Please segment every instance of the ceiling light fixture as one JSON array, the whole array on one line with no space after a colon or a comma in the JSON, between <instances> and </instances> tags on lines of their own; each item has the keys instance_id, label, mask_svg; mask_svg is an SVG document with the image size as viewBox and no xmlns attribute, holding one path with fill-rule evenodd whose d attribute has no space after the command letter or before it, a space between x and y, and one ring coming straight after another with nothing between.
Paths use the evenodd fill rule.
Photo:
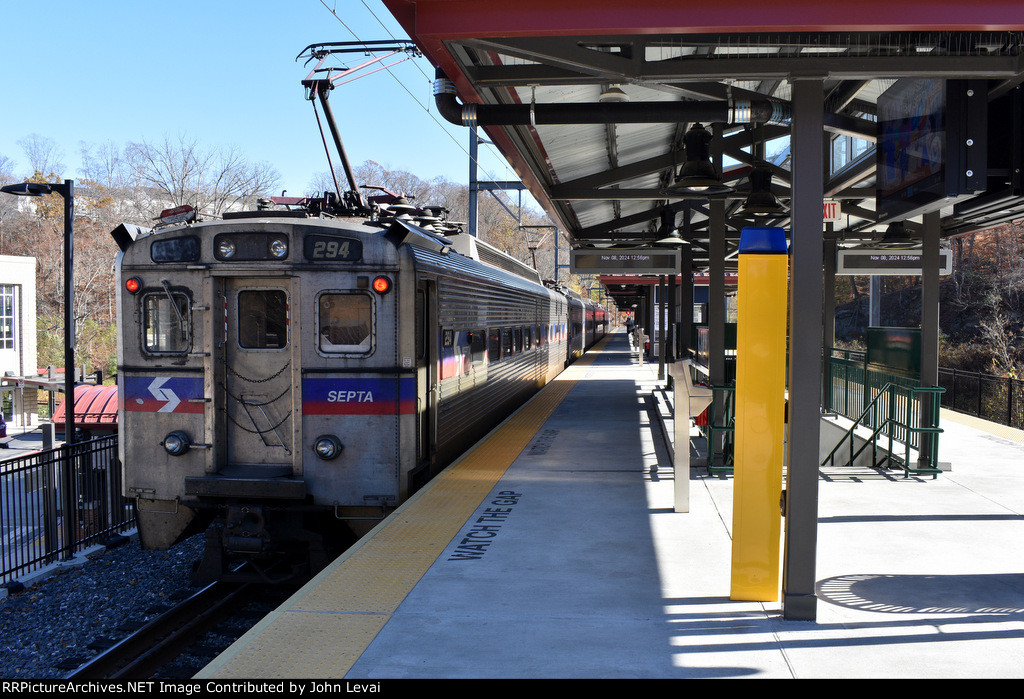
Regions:
<instances>
[{"instance_id":1,"label":"ceiling light fixture","mask_svg":"<svg viewBox=\"0 0 1024 699\"><path fill-rule=\"evenodd\" d=\"M702 124L697 123L690 128L684 137L686 159L673 183L664 190L664 194L671 196L706 197L733 192L733 188L723 183L710 159L710 144L713 136Z\"/></svg>"},{"instance_id":2,"label":"ceiling light fixture","mask_svg":"<svg viewBox=\"0 0 1024 699\"><path fill-rule=\"evenodd\" d=\"M772 171L766 163L758 163L751 170L748 176L752 190L741 208L740 213L745 215L760 216L772 216L784 213L786 209L771 191Z\"/></svg>"},{"instance_id":3,"label":"ceiling light fixture","mask_svg":"<svg viewBox=\"0 0 1024 699\"><path fill-rule=\"evenodd\" d=\"M599 101L602 103L615 103L628 102L630 98L624 91L617 86L612 86L600 94Z\"/></svg>"}]
</instances>

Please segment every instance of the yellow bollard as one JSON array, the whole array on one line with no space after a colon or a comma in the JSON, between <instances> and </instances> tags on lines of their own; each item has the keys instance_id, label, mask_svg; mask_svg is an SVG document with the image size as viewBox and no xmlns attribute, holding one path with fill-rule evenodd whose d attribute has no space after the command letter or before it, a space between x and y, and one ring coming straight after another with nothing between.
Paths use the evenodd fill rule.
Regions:
<instances>
[{"instance_id":1,"label":"yellow bollard","mask_svg":"<svg viewBox=\"0 0 1024 699\"><path fill-rule=\"evenodd\" d=\"M785 412L788 258L785 231L780 228L746 228L741 232L737 297L737 340L732 567L731 572L731 600L774 601L779 599L782 476Z\"/></svg>"}]
</instances>

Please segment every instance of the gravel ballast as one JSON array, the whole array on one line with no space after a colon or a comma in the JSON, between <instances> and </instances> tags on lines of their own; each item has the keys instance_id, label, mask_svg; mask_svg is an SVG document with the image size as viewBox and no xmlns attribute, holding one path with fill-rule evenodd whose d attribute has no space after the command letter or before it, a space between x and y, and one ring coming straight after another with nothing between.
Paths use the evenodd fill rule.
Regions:
<instances>
[{"instance_id":1,"label":"gravel ballast","mask_svg":"<svg viewBox=\"0 0 1024 699\"><path fill-rule=\"evenodd\" d=\"M66 677L72 670L60 666L75 660L85 660L99 653L104 639L115 642L128 634L126 629L157 616L161 607L173 604L172 596L178 591L194 589L189 579L193 564L201 557L205 537L199 534L167 551L142 551L136 536L128 536L114 544L83 555L74 563L65 563L27 579L23 590L10 592L0 603L0 635L4 652L0 654L0 679L52 679Z\"/></svg>"}]
</instances>

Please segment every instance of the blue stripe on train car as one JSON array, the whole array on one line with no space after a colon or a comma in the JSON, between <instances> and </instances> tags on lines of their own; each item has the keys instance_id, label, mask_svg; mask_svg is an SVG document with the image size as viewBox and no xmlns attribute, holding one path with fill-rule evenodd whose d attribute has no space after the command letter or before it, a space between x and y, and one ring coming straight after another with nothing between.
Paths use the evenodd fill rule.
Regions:
<instances>
[{"instance_id":1,"label":"blue stripe on train car","mask_svg":"<svg viewBox=\"0 0 1024 699\"><path fill-rule=\"evenodd\" d=\"M358 378L340 377L336 378L304 378L302 385L303 392L302 411L304 415L376 415L413 414L416 410L416 386L414 377L386 377Z\"/></svg>"}]
</instances>

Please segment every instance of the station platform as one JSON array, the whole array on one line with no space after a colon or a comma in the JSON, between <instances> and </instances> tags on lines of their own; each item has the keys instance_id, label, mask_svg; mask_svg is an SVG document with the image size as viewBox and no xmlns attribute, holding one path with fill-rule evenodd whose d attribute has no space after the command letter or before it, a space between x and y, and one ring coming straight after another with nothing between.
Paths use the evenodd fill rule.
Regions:
<instances>
[{"instance_id":1,"label":"station platform","mask_svg":"<svg viewBox=\"0 0 1024 699\"><path fill-rule=\"evenodd\" d=\"M784 620L780 602L743 602L730 600L733 477L690 466L689 512L675 512L672 466L652 394L664 388L656 364L640 364L618 332L566 371L498 429L199 673L212 679L587 678L1007 678L1024 676L1024 436L1017 431L993 433L943 411L940 458L950 469L934 479L864 468L821 469L817 558L817 617L815 621Z\"/></svg>"}]
</instances>

